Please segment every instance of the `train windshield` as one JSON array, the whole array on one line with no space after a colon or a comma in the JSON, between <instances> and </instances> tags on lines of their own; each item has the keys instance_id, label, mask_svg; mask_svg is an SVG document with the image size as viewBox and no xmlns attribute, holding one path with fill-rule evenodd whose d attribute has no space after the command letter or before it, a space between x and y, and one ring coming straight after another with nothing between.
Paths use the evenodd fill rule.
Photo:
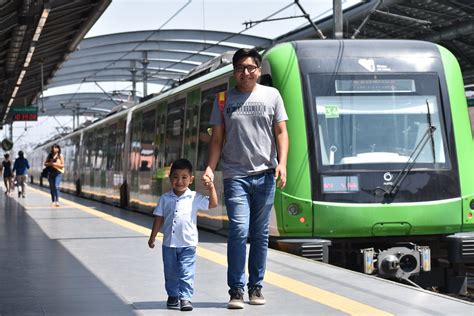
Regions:
<instances>
[{"instance_id":1,"label":"train windshield","mask_svg":"<svg viewBox=\"0 0 474 316\"><path fill-rule=\"evenodd\" d=\"M317 127L315 130L319 145L319 156L322 167L342 169L351 168L371 168L377 164L390 165L397 168L416 158L414 167L433 168L446 168L447 159L442 121L442 113L437 90L438 84L436 75L409 75L399 76L363 75L343 76L315 75L310 78L315 109ZM434 125L435 129L430 136L429 127Z\"/></svg>"}]
</instances>

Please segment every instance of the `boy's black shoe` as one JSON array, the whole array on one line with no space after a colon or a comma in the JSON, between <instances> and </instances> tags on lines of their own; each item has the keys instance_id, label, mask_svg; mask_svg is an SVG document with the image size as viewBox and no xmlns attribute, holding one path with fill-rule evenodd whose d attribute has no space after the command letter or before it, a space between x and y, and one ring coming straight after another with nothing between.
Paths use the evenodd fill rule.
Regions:
<instances>
[{"instance_id":1,"label":"boy's black shoe","mask_svg":"<svg viewBox=\"0 0 474 316\"><path fill-rule=\"evenodd\" d=\"M230 299L227 306L228 309L242 309L244 308L243 291L240 289L232 289L229 291L230 297Z\"/></svg>"},{"instance_id":2,"label":"boy's black shoe","mask_svg":"<svg viewBox=\"0 0 474 316\"><path fill-rule=\"evenodd\" d=\"M170 308L175 308L179 306L179 302L178 297L175 297L169 296L167 300L167 307Z\"/></svg>"},{"instance_id":3,"label":"boy's black shoe","mask_svg":"<svg viewBox=\"0 0 474 316\"><path fill-rule=\"evenodd\" d=\"M261 292L261 287L260 287L256 286L258 287L249 288L249 296L250 304L253 305L263 305L267 302L266 301L262 293Z\"/></svg>"},{"instance_id":4,"label":"boy's black shoe","mask_svg":"<svg viewBox=\"0 0 474 316\"><path fill-rule=\"evenodd\" d=\"M192 303L190 301L186 300L180 300L180 310L183 311L192 311L193 309Z\"/></svg>"}]
</instances>

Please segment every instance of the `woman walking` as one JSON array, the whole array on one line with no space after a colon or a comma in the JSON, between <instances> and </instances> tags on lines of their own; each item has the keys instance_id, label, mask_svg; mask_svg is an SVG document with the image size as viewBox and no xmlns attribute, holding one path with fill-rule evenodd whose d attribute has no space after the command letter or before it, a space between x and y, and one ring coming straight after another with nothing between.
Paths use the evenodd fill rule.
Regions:
<instances>
[{"instance_id":1,"label":"woman walking","mask_svg":"<svg viewBox=\"0 0 474 316\"><path fill-rule=\"evenodd\" d=\"M61 147L57 144L53 144L50 152L45 162L45 166L49 168L48 179L51 194L52 204L53 207L59 207L59 193L60 183L62 176L64 172L64 158L61 153Z\"/></svg>"},{"instance_id":2,"label":"woman walking","mask_svg":"<svg viewBox=\"0 0 474 316\"><path fill-rule=\"evenodd\" d=\"M7 152L4 156L1 167L3 171L3 177L6 190L4 194L8 194L14 190L13 181L12 162L11 164L10 156Z\"/></svg>"}]
</instances>

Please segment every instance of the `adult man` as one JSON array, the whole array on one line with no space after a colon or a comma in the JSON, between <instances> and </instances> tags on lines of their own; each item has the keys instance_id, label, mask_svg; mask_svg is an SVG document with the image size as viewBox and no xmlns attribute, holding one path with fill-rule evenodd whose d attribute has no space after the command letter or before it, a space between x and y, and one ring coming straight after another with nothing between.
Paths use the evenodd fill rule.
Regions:
<instances>
[{"instance_id":1,"label":"adult man","mask_svg":"<svg viewBox=\"0 0 474 316\"><path fill-rule=\"evenodd\" d=\"M15 161L14 163L13 172L15 172L18 189L18 197L22 197L25 198L25 186L28 170L30 168L28 160L24 158L24 154L22 150L18 152L18 157Z\"/></svg>"},{"instance_id":2,"label":"adult man","mask_svg":"<svg viewBox=\"0 0 474 316\"><path fill-rule=\"evenodd\" d=\"M239 49L233 56L234 75L236 87L228 91L227 96L216 98L210 122L213 128L209 149L208 165L201 180L205 183L214 180L214 172L222 152L223 157L222 168L225 201L229 220L229 232L227 253L228 263L228 270L227 274L230 298L228 309L240 309L244 307L243 296L245 281L246 240L250 237L250 248L248 268L249 272L248 288L250 304L257 305L266 304L261 291L265 270L268 242L268 230L270 214L273 204L275 189L275 181L279 177L278 186L283 188L286 182L286 167L288 148L288 136L286 128L287 117L281 96L276 89L257 84L260 75L261 57L256 49Z\"/></svg>"}]
</instances>

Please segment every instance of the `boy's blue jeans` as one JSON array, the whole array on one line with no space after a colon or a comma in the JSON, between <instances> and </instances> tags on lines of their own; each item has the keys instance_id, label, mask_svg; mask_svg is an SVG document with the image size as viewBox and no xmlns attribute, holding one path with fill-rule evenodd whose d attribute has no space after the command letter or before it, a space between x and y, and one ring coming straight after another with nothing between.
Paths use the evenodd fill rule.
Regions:
<instances>
[{"instance_id":1,"label":"boy's blue jeans","mask_svg":"<svg viewBox=\"0 0 474 316\"><path fill-rule=\"evenodd\" d=\"M224 179L224 190L225 200L229 222L229 232L227 252L228 272L227 271L228 285L231 290L239 289L243 290L245 285L246 242L248 236L250 241L250 249L248 263L249 279L248 288L261 287L265 272L269 232L269 220L274 201L275 189L274 171L269 172L237 179Z\"/></svg>"},{"instance_id":2,"label":"boy's blue jeans","mask_svg":"<svg viewBox=\"0 0 474 316\"><path fill-rule=\"evenodd\" d=\"M62 173L55 173L51 174L51 172L48 177L48 181L49 183L51 196L52 202L58 202L59 196L59 192L60 182L62 178Z\"/></svg>"},{"instance_id":3,"label":"boy's blue jeans","mask_svg":"<svg viewBox=\"0 0 474 316\"><path fill-rule=\"evenodd\" d=\"M177 248L162 246L162 254L164 266L165 282L165 286L168 296L177 297L183 300L191 300L193 293L195 271L196 251L196 247L185 247Z\"/></svg>"}]
</instances>

